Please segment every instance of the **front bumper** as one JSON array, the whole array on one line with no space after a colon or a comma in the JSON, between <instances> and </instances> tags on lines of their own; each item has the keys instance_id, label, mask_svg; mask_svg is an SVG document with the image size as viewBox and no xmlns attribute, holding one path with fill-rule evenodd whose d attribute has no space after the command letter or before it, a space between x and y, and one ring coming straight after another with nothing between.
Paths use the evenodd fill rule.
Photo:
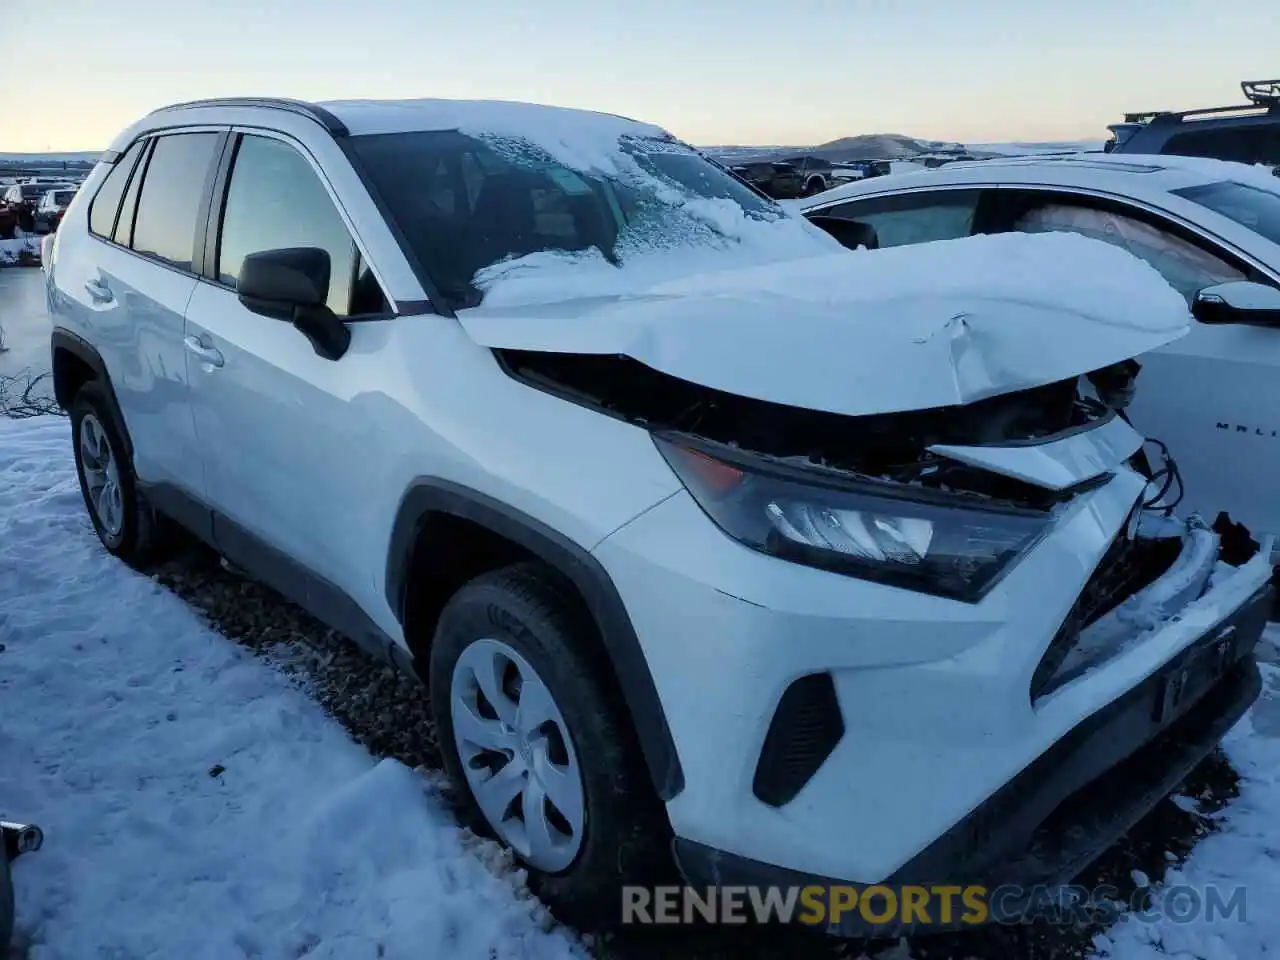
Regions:
<instances>
[{"instance_id":1,"label":"front bumper","mask_svg":"<svg viewBox=\"0 0 1280 960\"><path fill-rule=\"evenodd\" d=\"M686 788L667 802L667 811L689 879L713 877L700 862L762 864L774 874L832 878L854 886L916 875L977 881L1002 875L1028 848L1029 838L1063 801L1174 723L1173 714L1119 739L1110 723L1194 647L1217 631L1233 626L1243 664L1263 625L1254 615L1267 601L1270 541L1248 565L1218 572L1205 594L1138 635L1114 655L1034 702L1031 693L1034 671L1141 494L1144 481L1121 471L1106 485L1075 498L1047 536L978 604L967 604L870 583L765 557L725 537L681 491L604 540L594 551L617 587L633 621L684 771ZM756 778L776 716L798 680L821 675L842 720L838 728L806 726L835 742L795 792L769 796ZM1150 801L1117 803L1101 848L1043 856L1048 876L1066 875L1088 862L1173 785L1156 784ZM1240 686L1240 701L1220 714L1228 727L1257 692ZM1045 787L1033 793L1009 787L1030 769ZM1189 764L1207 753L1223 730L1207 723L1206 746ZM1073 732L1105 723L1106 733L1095 739ZM1017 809L1025 830L1004 824L1009 809ZM1053 753L1072 743L1070 765ZM1062 766L1062 780L1042 772Z\"/></svg>"},{"instance_id":2,"label":"front bumper","mask_svg":"<svg viewBox=\"0 0 1280 960\"><path fill-rule=\"evenodd\" d=\"M1206 757L1255 700L1262 686L1252 651L1267 621L1273 591L1269 585L1258 591L1241 609L1131 691L1079 725L1021 773L883 882L889 889L981 886L987 893L988 921L1017 922L1034 897L1069 883L1163 799ZM677 838L673 847L682 872L691 886L820 887L826 891L851 886L861 894L870 886L789 870ZM927 921L870 923L859 910L846 910L826 930L840 936L887 937L960 928L962 920L945 923L933 912Z\"/></svg>"}]
</instances>

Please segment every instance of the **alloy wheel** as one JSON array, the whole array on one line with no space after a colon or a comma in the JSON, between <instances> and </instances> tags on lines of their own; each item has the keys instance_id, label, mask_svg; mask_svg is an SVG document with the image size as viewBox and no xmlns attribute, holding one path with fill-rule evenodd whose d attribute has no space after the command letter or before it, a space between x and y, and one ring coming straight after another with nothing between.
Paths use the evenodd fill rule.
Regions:
<instances>
[{"instance_id":1,"label":"alloy wheel","mask_svg":"<svg viewBox=\"0 0 1280 960\"><path fill-rule=\"evenodd\" d=\"M93 413L86 413L80 421L79 442L82 470L86 492L98 523L108 538L118 538L123 531L125 514L117 460L103 425Z\"/></svg>"}]
</instances>

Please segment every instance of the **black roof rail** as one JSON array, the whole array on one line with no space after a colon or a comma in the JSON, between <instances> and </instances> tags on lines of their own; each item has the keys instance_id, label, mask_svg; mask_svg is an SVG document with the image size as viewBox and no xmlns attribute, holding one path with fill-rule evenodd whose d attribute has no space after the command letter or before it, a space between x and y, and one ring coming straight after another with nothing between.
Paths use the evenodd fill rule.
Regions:
<instances>
[{"instance_id":1,"label":"black roof rail","mask_svg":"<svg viewBox=\"0 0 1280 960\"><path fill-rule=\"evenodd\" d=\"M304 101L285 98L259 97L229 97L196 100L168 105L154 110L150 115L154 115L174 110L204 107L250 107L267 108L285 111L308 118L320 124L334 137L344 137L349 135L349 129L339 118L321 106Z\"/></svg>"}]
</instances>

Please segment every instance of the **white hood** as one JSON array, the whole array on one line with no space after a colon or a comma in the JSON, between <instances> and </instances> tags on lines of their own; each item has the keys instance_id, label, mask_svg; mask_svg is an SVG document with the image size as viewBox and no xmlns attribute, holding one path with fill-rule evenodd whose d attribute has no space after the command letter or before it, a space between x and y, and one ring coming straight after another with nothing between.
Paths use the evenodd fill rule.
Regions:
<instances>
[{"instance_id":1,"label":"white hood","mask_svg":"<svg viewBox=\"0 0 1280 960\"><path fill-rule=\"evenodd\" d=\"M470 337L484 346L542 352L625 355L672 376L742 396L839 414L864 415L960 404L1073 377L1143 353L1181 337L1192 321L1185 301L1150 265L1111 245L1065 232L1036 235L1004 234L869 251L835 253L650 282L651 275L626 263L603 285L596 269L576 273L572 259L544 257L534 263L517 261L505 276L500 267L482 306L458 313ZM564 291L548 303L548 287Z\"/></svg>"}]
</instances>

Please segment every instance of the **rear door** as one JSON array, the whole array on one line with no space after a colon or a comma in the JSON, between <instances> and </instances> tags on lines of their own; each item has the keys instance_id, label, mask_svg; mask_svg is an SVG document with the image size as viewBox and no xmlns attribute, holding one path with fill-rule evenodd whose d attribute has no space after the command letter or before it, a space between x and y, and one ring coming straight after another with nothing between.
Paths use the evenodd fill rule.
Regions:
<instances>
[{"instance_id":1,"label":"rear door","mask_svg":"<svg viewBox=\"0 0 1280 960\"><path fill-rule=\"evenodd\" d=\"M89 207L89 235L81 239L85 246L72 257L64 248L57 270L59 290L73 301L76 325L102 356L132 441L135 472L144 483L173 489L198 499L204 492L201 458L196 445L186 373L183 314L196 285L195 264L199 220L223 137L217 130L192 130L159 136L134 143L108 176Z\"/></svg>"}]
</instances>

